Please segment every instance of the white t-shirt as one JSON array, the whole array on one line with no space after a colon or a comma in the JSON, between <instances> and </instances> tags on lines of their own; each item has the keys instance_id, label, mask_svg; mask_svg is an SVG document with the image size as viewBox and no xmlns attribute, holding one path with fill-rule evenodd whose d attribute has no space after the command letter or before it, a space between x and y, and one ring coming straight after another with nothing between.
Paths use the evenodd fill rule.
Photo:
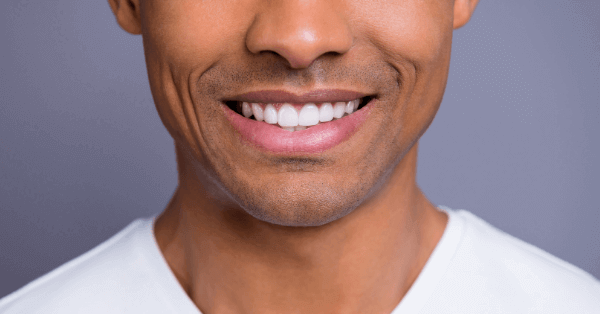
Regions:
<instances>
[{"instance_id":1,"label":"white t-shirt","mask_svg":"<svg viewBox=\"0 0 600 314\"><path fill-rule=\"evenodd\" d=\"M440 205L449 215L449 221L442 237L414 284L391 314L444 313L539 313L600 314L600 282L589 274L535 247L502 232L465 210L453 210ZM153 234L153 219L138 219L110 239L88 252L34 281L17 291L0 300L0 314L72 314L76 313L95 314L120 313L169 314L201 314L179 284L160 252Z\"/></svg>"}]
</instances>

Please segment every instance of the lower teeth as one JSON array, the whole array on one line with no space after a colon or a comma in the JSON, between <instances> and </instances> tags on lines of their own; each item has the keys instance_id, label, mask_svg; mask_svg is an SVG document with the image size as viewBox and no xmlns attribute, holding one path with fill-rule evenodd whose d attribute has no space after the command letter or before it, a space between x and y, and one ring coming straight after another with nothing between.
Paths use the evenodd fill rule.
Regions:
<instances>
[{"instance_id":1,"label":"lower teeth","mask_svg":"<svg viewBox=\"0 0 600 314\"><path fill-rule=\"evenodd\" d=\"M300 125L293 127L284 127L277 124L273 124L273 125L281 128L288 131L292 132L305 130L314 126L316 126L316 125L308 126L300 126ZM340 118L334 118L330 121L336 121L334 120L342 119ZM253 116L249 118L253 120L257 121L256 120ZM341 118L345 117L349 115L346 113ZM321 122L317 124L318 125L328 122Z\"/></svg>"}]
</instances>

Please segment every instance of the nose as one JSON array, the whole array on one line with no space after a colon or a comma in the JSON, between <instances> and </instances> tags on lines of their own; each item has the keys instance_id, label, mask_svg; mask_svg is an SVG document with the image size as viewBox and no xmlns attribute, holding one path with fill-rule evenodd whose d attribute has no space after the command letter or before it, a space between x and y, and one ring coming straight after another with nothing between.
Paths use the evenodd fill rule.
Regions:
<instances>
[{"instance_id":1,"label":"nose","mask_svg":"<svg viewBox=\"0 0 600 314\"><path fill-rule=\"evenodd\" d=\"M353 38L347 22L338 6L333 5L332 0L264 0L258 2L259 9L253 22L246 35L246 46L250 52L257 54L264 52L272 52L284 58L293 69L306 68L315 60L326 53L342 54L348 51L352 46Z\"/></svg>"}]
</instances>

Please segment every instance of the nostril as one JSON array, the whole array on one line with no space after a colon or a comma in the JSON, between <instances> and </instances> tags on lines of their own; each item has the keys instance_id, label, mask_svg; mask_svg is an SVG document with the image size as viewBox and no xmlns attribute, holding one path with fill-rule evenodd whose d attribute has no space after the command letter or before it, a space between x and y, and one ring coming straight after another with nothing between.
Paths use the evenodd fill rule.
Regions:
<instances>
[{"instance_id":1,"label":"nostril","mask_svg":"<svg viewBox=\"0 0 600 314\"><path fill-rule=\"evenodd\" d=\"M293 46L282 43L280 46L276 47L272 50L264 50L260 53L266 52L271 53L281 58L286 61L289 67L293 69L299 69L308 68L322 53L318 51L311 51L313 47L302 47L298 46L291 48L288 46Z\"/></svg>"},{"instance_id":2,"label":"nostril","mask_svg":"<svg viewBox=\"0 0 600 314\"><path fill-rule=\"evenodd\" d=\"M261 11L252 22L247 31L245 41L247 50L253 54L258 55L266 52L273 53L286 60L290 67L296 69L307 68L317 59L324 56L339 56L345 54L352 47L353 37L347 20L340 16L327 13L331 11L330 3L326 1L309 2L295 1L277 1L271 6Z\"/></svg>"}]
</instances>

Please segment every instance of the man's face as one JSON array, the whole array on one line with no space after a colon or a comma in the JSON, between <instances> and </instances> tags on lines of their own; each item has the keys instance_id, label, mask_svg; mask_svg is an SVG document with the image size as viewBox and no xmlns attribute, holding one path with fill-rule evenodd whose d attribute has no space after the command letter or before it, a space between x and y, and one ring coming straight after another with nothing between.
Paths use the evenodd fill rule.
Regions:
<instances>
[{"instance_id":1,"label":"man's face","mask_svg":"<svg viewBox=\"0 0 600 314\"><path fill-rule=\"evenodd\" d=\"M208 184L223 192L218 200L225 204L235 204L230 210L242 210L263 221L287 226L313 226L322 225L344 216L374 194L406 153L410 150L432 121L441 101L448 73L453 23L454 2L446 0L186 0L142 0L140 4L141 25L152 92L160 115L179 148L187 152L188 160ZM257 104L264 111L270 102L275 109L283 110L282 103L290 103L298 112L310 102L320 109L326 103L347 102L355 99L361 103L358 109L338 120L323 122L306 130L291 132L273 124L244 117L242 107L244 101ZM278 111L278 123L285 124Z\"/></svg>"}]
</instances>

